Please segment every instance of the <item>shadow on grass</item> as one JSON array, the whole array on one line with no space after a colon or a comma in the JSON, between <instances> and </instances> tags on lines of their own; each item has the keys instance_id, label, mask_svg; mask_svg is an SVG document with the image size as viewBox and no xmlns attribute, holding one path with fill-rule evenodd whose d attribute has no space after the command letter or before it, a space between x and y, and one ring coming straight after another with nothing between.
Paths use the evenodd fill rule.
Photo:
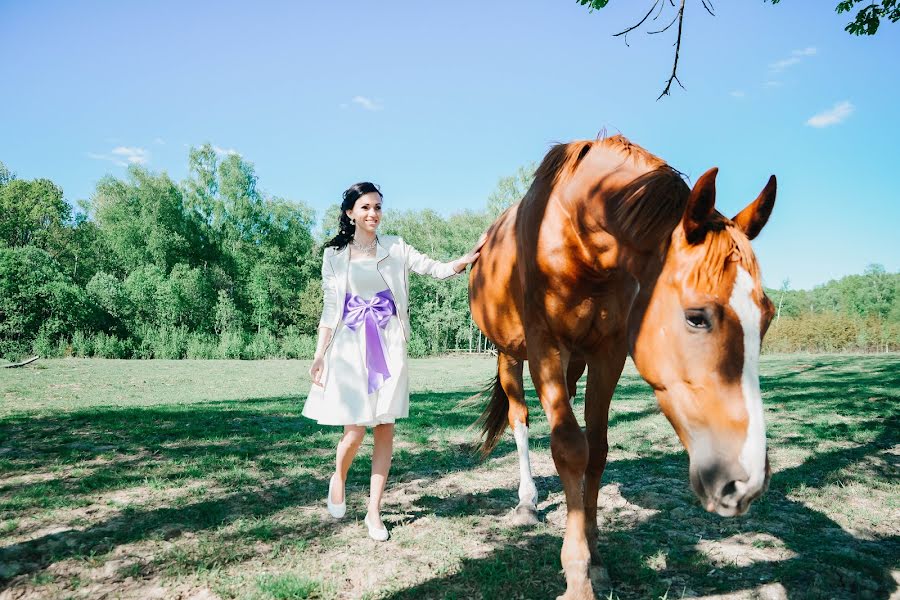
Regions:
<instances>
[{"instance_id":1,"label":"shadow on grass","mask_svg":"<svg viewBox=\"0 0 900 600\"><path fill-rule=\"evenodd\" d=\"M824 453L799 466L776 473L769 492L742 518L726 519L704 512L687 488L687 461L684 455L664 455L652 458L609 462L604 479L606 483L616 483L629 503L658 511L645 520L601 526L599 546L610 575L610 588L594 590L604 597L611 591L618 598L641 598L704 594L744 592L751 594L756 587L777 582L784 586L788 598L888 598L898 588L891 575L900 554L900 538L895 536L860 538L850 534L826 515L786 496L797 482L822 482L829 474L891 448L896 442L896 420L875 441L866 445ZM562 531L549 535L545 525L532 530L523 530L518 538L513 533L488 557L463 560L457 572L390 595L390 599L496 597L551 598L565 590L559 564ZM514 502L515 489L498 488L485 493L449 498L422 496L415 504L414 514L432 514L448 518L487 515L503 520ZM745 566L712 559L697 545L701 541L724 541L730 537L750 546L776 539L787 559L757 560L747 557ZM537 477L536 481L541 497L562 491L557 477ZM556 503L541 508L542 519L561 506ZM674 471L681 473L683 481L661 474ZM667 497L657 491L667 488L680 489ZM664 567L651 566L664 556ZM649 495L647 481L654 481Z\"/></svg>"},{"instance_id":2,"label":"shadow on grass","mask_svg":"<svg viewBox=\"0 0 900 600\"><path fill-rule=\"evenodd\" d=\"M774 473L769 491L742 518L726 519L704 512L689 490L687 455L653 452L644 458L609 462L603 483L615 483L631 505L655 511L648 518L625 518L627 510L616 514L617 522L601 524L599 546L611 578L611 589L595 591L624 598L639 598L741 592L752 595L755 588L768 583L781 583L788 598L889 598L899 589L891 573L900 566L900 536L869 533L854 535L824 513L788 496L796 489L820 489L842 478L841 471L865 468L879 483L897 481L898 457L890 451L900 443L900 419L895 391L900 388L900 369L896 357L857 371L854 358L829 357L809 361L799 369L763 378L769 407L795 417L785 428L797 436L777 440L780 444L816 449L824 442L841 442L843 447L814 452L804 463ZM520 539L511 539L483 559L466 559L455 573L394 594L390 599L492 597L548 598L564 591L558 560L562 532L548 536L541 525L531 533L523 532ZM497 488L486 493L456 498L420 497L415 511L453 518L489 514L501 519L515 503L515 489ZM616 426L656 413L649 408L611 417L611 440ZM557 477L535 478L541 497L562 491ZM708 541L721 542L737 550L738 556L707 555ZM541 518L564 506L554 503L541 508ZM775 549L766 560L766 548Z\"/></svg>"},{"instance_id":3,"label":"shadow on grass","mask_svg":"<svg viewBox=\"0 0 900 600\"><path fill-rule=\"evenodd\" d=\"M640 459L610 462L603 483L618 483L621 494L633 505L657 511L646 518L609 522L601 526L600 548L610 572L613 593L621 598L640 598L670 594L748 591L767 582L782 582L790 598L845 597L887 598L896 588L889 571L896 569L900 547L897 536L864 538L852 535L823 513L787 496L800 486L825 487L838 471L879 455L877 479L896 480L896 459L885 451L900 443L896 401L898 361L877 364L860 372L852 359L808 359L797 369L762 378L769 409L791 417L792 423L778 427L770 442L814 449L823 441L850 443L850 447L833 448L814 454L801 465L774 473L770 490L743 519L725 519L703 512L688 489L686 455L649 451ZM0 421L0 465L8 482L0 487L0 517L11 522L46 508L91 505L111 492L146 485L180 487L199 481L216 482L215 497L201 497L157 508L125 507L103 521L84 528L48 534L0 548L0 588L64 559L102 554L126 543L221 528L242 519L260 519L288 508L320 507L338 433L300 418L298 398L283 397L160 408L98 408L38 417L15 416ZM553 597L565 588L558 564L562 532L542 525L532 531L501 528L494 551L483 558L464 559L456 572L395 593L391 598ZM415 442L396 451L392 480L422 478L429 482L480 463L465 444L422 443L430 434L450 429L466 431L482 408L457 405L468 393L413 394L413 416L398 428L398 439ZM420 496L410 517L432 514L448 518L483 514L500 520L515 502L515 490L497 487L485 493L448 498ZM790 557L741 565L710 559L698 542L761 534L777 539ZM274 528L265 535L312 541L326 536L345 525L321 518L325 510L318 510L294 529ZM624 383L632 410L617 412L614 401L611 442L616 428L656 414L648 389L636 399L634 379ZM557 477L537 478L541 496L561 491ZM493 453L495 458L515 451L509 436ZM368 457L362 454L353 467L357 473L369 470ZM547 435L536 435L533 447L548 448ZM543 507L544 516L560 506ZM235 553L230 560L241 561L247 557ZM31 476L49 470L49 478Z\"/></svg>"},{"instance_id":4,"label":"shadow on grass","mask_svg":"<svg viewBox=\"0 0 900 600\"><path fill-rule=\"evenodd\" d=\"M141 486L161 489L200 485L201 491L183 501L149 509L127 504L109 518L87 527L46 534L0 547L0 590L6 587L11 579L36 572L64 559L101 555L120 545L147 539L168 539L190 532L218 529L242 519L260 519L289 507L320 507L333 464L339 428L319 426L299 415L301 401L286 396L248 401L199 403L184 407L96 408L37 417L15 416L0 421L4 483L0 487L0 520L10 522L29 518L42 510L101 506L110 493ZM470 469L480 462L467 444L437 444L396 451L397 477L436 479L451 471ZM464 414L454 407L465 394L457 393L413 394L417 413L398 428L397 440L427 436L432 430L465 429L476 419L476 409ZM324 518L323 506L294 534L305 540L317 539L344 525ZM365 451L354 462L353 473L367 472L372 465ZM514 445L509 441L498 447L498 454L512 451ZM348 494L363 491L362 483L348 486ZM204 493L204 487L216 487L214 492Z\"/></svg>"}]
</instances>

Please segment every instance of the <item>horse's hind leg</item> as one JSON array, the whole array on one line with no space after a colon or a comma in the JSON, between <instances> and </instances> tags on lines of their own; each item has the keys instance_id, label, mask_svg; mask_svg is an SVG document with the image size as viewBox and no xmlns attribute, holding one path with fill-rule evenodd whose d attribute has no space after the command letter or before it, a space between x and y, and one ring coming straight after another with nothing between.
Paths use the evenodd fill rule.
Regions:
<instances>
[{"instance_id":1,"label":"horse's hind leg","mask_svg":"<svg viewBox=\"0 0 900 600\"><path fill-rule=\"evenodd\" d=\"M590 359L585 396L585 412L586 434L589 447L589 455L584 484L585 528L592 563L599 566L602 562L597 545L598 532L597 523L597 504L601 478L605 468L608 450L608 418L611 399L623 368L626 356L626 347L624 339L621 344L616 344Z\"/></svg>"},{"instance_id":2,"label":"horse's hind leg","mask_svg":"<svg viewBox=\"0 0 900 600\"><path fill-rule=\"evenodd\" d=\"M518 493L519 501L512 518L516 524L529 525L537 523L536 507L537 503L537 490L532 476L530 462L528 432L529 419L528 410L525 400L523 378L523 362L503 353L499 355L498 373L501 385L509 400L508 421L516 442L519 463L520 481Z\"/></svg>"}]
</instances>

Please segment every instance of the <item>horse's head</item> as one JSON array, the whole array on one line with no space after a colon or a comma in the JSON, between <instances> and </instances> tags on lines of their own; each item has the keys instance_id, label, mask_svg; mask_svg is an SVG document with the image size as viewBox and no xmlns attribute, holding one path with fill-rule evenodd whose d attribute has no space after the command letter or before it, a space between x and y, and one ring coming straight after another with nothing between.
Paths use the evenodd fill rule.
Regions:
<instances>
[{"instance_id":1,"label":"horse's head","mask_svg":"<svg viewBox=\"0 0 900 600\"><path fill-rule=\"evenodd\" d=\"M654 389L660 405L690 455L690 482L706 509L725 516L742 515L768 485L769 471L758 367L761 342L774 311L761 286L759 270L750 242L765 225L774 204L776 187L774 175L756 200L730 220L714 210L716 169L711 169L698 180L688 199L684 216L673 232L662 269L652 290L644 290L635 307L629 335L632 355L639 373Z\"/></svg>"}]
</instances>

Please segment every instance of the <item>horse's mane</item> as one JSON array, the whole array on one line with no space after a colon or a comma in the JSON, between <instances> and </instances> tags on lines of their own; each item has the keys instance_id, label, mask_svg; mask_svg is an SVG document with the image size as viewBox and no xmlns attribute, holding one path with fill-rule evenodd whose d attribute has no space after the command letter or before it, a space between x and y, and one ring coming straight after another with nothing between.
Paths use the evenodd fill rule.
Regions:
<instances>
[{"instance_id":1,"label":"horse's mane","mask_svg":"<svg viewBox=\"0 0 900 600\"><path fill-rule=\"evenodd\" d=\"M533 201L546 200L555 187L573 175L589 152L603 152L609 155L610 170L596 172L598 182L626 161L631 161L631 167L639 174L636 178L615 190L604 199L608 223L624 240L641 249L650 249L670 235L681 218L690 191L679 173L664 161L621 135L609 137L558 144L551 148L536 171L534 181L526 197Z\"/></svg>"},{"instance_id":2,"label":"horse's mane","mask_svg":"<svg viewBox=\"0 0 900 600\"><path fill-rule=\"evenodd\" d=\"M735 224L720 213L716 212L707 224L707 232L703 241L704 253L701 259L695 263L686 280L687 284L697 290L714 290L719 289L727 269L727 262L733 262L745 269L754 281L762 281L759 266L748 238Z\"/></svg>"}]
</instances>

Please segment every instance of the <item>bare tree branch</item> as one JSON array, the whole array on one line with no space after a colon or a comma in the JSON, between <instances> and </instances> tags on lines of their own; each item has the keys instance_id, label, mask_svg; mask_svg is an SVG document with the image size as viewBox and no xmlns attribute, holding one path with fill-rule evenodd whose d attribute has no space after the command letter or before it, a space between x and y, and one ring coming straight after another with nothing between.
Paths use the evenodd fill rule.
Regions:
<instances>
[{"instance_id":1,"label":"bare tree branch","mask_svg":"<svg viewBox=\"0 0 900 600\"><path fill-rule=\"evenodd\" d=\"M615 37L625 35L625 42L627 46L627 33L641 26L647 19L653 11L660 3L661 0L655 0L654 4L652 5L650 9L644 17L636 24L620 32L613 35Z\"/></svg>"},{"instance_id":2,"label":"bare tree branch","mask_svg":"<svg viewBox=\"0 0 900 600\"><path fill-rule=\"evenodd\" d=\"M657 99L658 100L665 95L670 95L670 90L673 80L683 89L685 88L677 77L677 67L679 56L683 22L685 0L681 0L680 8L677 16L678 22L678 30L676 42L675 56L672 73L663 91Z\"/></svg>"},{"instance_id":3,"label":"bare tree branch","mask_svg":"<svg viewBox=\"0 0 900 600\"><path fill-rule=\"evenodd\" d=\"M659 7L659 11L657 13L653 18L654 22L658 19L662 12L665 6L665 3L660 3Z\"/></svg>"},{"instance_id":4,"label":"bare tree branch","mask_svg":"<svg viewBox=\"0 0 900 600\"><path fill-rule=\"evenodd\" d=\"M651 35L662 33L669 29L676 21L678 21L683 11L683 4L681 10L679 11L668 25L661 29L656 31L649 31L648 34Z\"/></svg>"}]
</instances>

